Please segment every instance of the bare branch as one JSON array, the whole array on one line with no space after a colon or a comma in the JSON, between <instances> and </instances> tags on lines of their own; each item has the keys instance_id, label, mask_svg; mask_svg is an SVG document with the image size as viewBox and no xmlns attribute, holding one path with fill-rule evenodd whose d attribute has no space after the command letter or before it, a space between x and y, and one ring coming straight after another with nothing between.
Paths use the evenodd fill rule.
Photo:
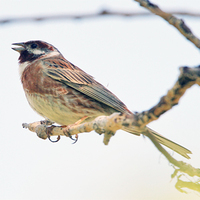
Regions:
<instances>
[{"instance_id":1,"label":"bare branch","mask_svg":"<svg viewBox=\"0 0 200 200\"><path fill-rule=\"evenodd\" d=\"M0 25L3 25L9 23L17 23L34 22L38 22L50 20L71 20L84 19L97 18L106 16L115 17L117 16L122 17L145 17L154 16L150 13L146 12L137 12L113 11L105 9L102 10L96 13L92 12L93 13L81 14L68 14L56 15L42 16L28 17L30 16L18 17L10 18L0 19ZM200 17L200 14L198 13L193 13L186 11L171 11L167 12L172 15L172 14L185 16L196 17Z\"/></svg>"},{"instance_id":2,"label":"bare branch","mask_svg":"<svg viewBox=\"0 0 200 200\"><path fill-rule=\"evenodd\" d=\"M163 11L156 5L147 0L136 0L134 1L139 2L142 7L144 7L156 15L160 16L161 17L167 21L168 23L172 25L178 29L180 33L193 43L197 48L200 48L200 41L192 32L189 27L185 24L183 20L181 19L176 18L175 16L169 13L167 13Z\"/></svg>"},{"instance_id":3,"label":"bare branch","mask_svg":"<svg viewBox=\"0 0 200 200\"><path fill-rule=\"evenodd\" d=\"M29 124L25 123L23 125L24 128L28 128L31 132L36 132L38 136L39 137L43 139L47 139L49 133L49 136L53 136L57 135L62 136L67 136L69 137L76 134L86 132L90 132L93 130L100 134L104 134L104 144L108 144L110 139L115 133L118 130L122 128L122 126L126 126L130 125L134 122L136 121L134 115L117 113L115 113L109 116L101 116L90 122L88 122L81 124L75 125L71 125L66 127L60 126L51 126L48 121L45 121L30 123ZM138 130L140 129L138 126Z\"/></svg>"}]
</instances>

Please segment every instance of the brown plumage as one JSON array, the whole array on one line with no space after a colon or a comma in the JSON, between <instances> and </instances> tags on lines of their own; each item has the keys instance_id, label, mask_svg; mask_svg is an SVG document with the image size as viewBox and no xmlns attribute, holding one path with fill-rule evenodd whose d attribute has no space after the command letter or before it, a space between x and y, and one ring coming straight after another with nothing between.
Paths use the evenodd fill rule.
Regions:
<instances>
[{"instance_id":1,"label":"brown plumage","mask_svg":"<svg viewBox=\"0 0 200 200\"><path fill-rule=\"evenodd\" d=\"M115 112L127 113L132 114L127 108L123 102L118 99L115 95L98 82L94 80L94 78L82 70L65 59L59 51L54 46L42 41L29 41L25 43L17 43L13 44L20 47L12 48L20 53L19 62L19 68L22 84L28 101L31 107L38 113L44 117L44 118L62 125L66 125L73 124L77 121L87 116L87 120L92 120L98 116L103 115L109 115ZM188 159L190 157L186 154L192 153L189 150L175 143L160 135L153 130L149 129L151 133L155 136L160 143L170 148ZM125 128L122 129L137 135L141 134L135 130L135 127Z\"/></svg>"}]
</instances>

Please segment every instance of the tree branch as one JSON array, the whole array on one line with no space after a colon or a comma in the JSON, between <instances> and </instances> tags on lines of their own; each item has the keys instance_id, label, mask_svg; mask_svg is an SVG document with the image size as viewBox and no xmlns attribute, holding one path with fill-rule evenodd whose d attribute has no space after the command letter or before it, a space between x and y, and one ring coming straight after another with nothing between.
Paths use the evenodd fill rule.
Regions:
<instances>
[{"instance_id":1,"label":"tree branch","mask_svg":"<svg viewBox=\"0 0 200 200\"><path fill-rule=\"evenodd\" d=\"M196 84L200 85L200 66L192 68L186 67L180 67L180 74L177 81L176 82L173 87L169 90L165 96L161 97L161 98L158 104L151 108L150 110L142 112L137 114L138 120L137 124L138 123L140 127L144 127L145 126L149 123L157 119L163 114L174 106L178 104L179 100L183 95L187 89L189 89L192 85Z\"/></svg>"},{"instance_id":2,"label":"tree branch","mask_svg":"<svg viewBox=\"0 0 200 200\"><path fill-rule=\"evenodd\" d=\"M66 14L41 16L29 17L30 16L18 17L10 18L0 19L0 25L3 25L9 23L17 23L34 22L38 22L50 20L69 20L86 19L103 17L107 16L114 17L118 16L121 17L147 17L154 16L150 13L146 12L137 12L119 11L115 11L104 9L102 9L102 10L96 13L93 12L85 14ZM200 17L200 14L198 13L193 13L186 11L175 11L171 12L167 12L172 15L172 14L184 16L196 17Z\"/></svg>"},{"instance_id":3,"label":"tree branch","mask_svg":"<svg viewBox=\"0 0 200 200\"><path fill-rule=\"evenodd\" d=\"M117 113L113 113L112 115L108 116L100 116L90 122L86 122L81 124L66 126L68 127L58 126L50 126L53 124L48 122L50 121L42 121L26 124L28 123L24 123L22 126L25 128L29 128L28 129L33 132L36 132L38 136L39 137L43 139L47 139L49 133L49 136L56 136L54 135L62 136L66 136L70 137L70 136L85 132L90 132L94 130L99 134L104 134L104 143L106 146L109 142L110 138L114 135L116 131L122 128L122 126L127 126L131 125L131 123L136 121L135 117L134 115ZM139 126L137 130L140 130Z\"/></svg>"},{"instance_id":4,"label":"tree branch","mask_svg":"<svg viewBox=\"0 0 200 200\"><path fill-rule=\"evenodd\" d=\"M161 17L165 20L170 24L172 25L179 30L180 33L189 40L198 48L200 48L200 41L192 32L189 27L185 24L183 20L181 19L176 18L175 16L170 13L167 13L163 11L156 5L147 0L134 0L139 3L140 3L141 6L144 7L156 15L157 15Z\"/></svg>"}]
</instances>

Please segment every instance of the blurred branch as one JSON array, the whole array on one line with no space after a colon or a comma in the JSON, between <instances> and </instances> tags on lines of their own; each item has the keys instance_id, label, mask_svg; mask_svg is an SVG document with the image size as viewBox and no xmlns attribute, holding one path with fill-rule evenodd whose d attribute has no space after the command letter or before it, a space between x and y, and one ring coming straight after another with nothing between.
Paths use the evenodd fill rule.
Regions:
<instances>
[{"instance_id":1,"label":"blurred branch","mask_svg":"<svg viewBox=\"0 0 200 200\"><path fill-rule=\"evenodd\" d=\"M10 18L0 19L0 25L6 24L9 23L17 23L34 22L38 22L50 20L68 20L85 19L101 17L108 16L114 17L118 16L125 17L145 17L154 16L150 13L146 12L131 12L117 11L113 11L105 9L104 9L101 11L96 13L78 14L69 14L55 15L31 17L26 16L24 17L18 17ZM184 16L196 17L200 17L200 15L199 13L195 13L184 11L175 11L171 12L167 12L172 15L172 14Z\"/></svg>"},{"instance_id":2,"label":"blurred branch","mask_svg":"<svg viewBox=\"0 0 200 200\"><path fill-rule=\"evenodd\" d=\"M183 175L181 175L177 178L177 182L175 186L177 190L178 190L183 193L188 193L181 188L187 188L195 191L200 192L200 183L198 182L194 182L184 181L180 180L180 177Z\"/></svg>"},{"instance_id":3,"label":"blurred branch","mask_svg":"<svg viewBox=\"0 0 200 200\"><path fill-rule=\"evenodd\" d=\"M178 190L183 193L187 193L186 191L181 188L186 188L200 192L200 184L198 180L197 182L189 181L186 182L180 179L180 177L184 175L190 175L188 176L193 177L195 176L200 177L200 168L196 168L191 165L186 163L182 161L178 161L171 156L159 143L153 136L153 135L147 132L146 131L146 136L149 137L156 147L167 159L173 166L175 170L174 169L174 173L171 176L171 178L174 178L179 173L181 173L182 174L177 177L177 181L175 187Z\"/></svg>"},{"instance_id":4,"label":"blurred branch","mask_svg":"<svg viewBox=\"0 0 200 200\"><path fill-rule=\"evenodd\" d=\"M179 19L174 16L170 13L167 13L163 11L156 5L152 3L148 0L134 0L139 3L140 3L141 6L144 7L156 15L160 16L161 17L167 21L170 24L177 28L182 35L186 37L186 39L190 40L197 48L200 48L200 40L194 35L190 29L184 22L182 19Z\"/></svg>"}]
</instances>

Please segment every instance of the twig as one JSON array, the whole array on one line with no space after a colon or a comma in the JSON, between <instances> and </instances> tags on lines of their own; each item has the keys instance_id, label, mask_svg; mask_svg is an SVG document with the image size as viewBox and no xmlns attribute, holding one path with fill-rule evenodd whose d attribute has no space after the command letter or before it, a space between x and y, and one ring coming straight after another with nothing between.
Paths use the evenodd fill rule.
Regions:
<instances>
[{"instance_id":1,"label":"twig","mask_svg":"<svg viewBox=\"0 0 200 200\"><path fill-rule=\"evenodd\" d=\"M56 15L42 16L28 17L30 16L18 17L10 18L0 19L0 25L2 25L10 23L17 23L34 22L38 22L50 20L68 20L87 19L101 17L107 16L114 17L118 16L125 17L145 17L154 16L150 13L146 12L131 12L117 11L113 11L105 9L102 10L96 13L92 12L93 13L81 14L64 14ZM193 13L185 11L174 11L172 12L167 12L170 14L174 14L184 16L196 17L200 17L200 14L198 13Z\"/></svg>"},{"instance_id":2,"label":"twig","mask_svg":"<svg viewBox=\"0 0 200 200\"><path fill-rule=\"evenodd\" d=\"M131 123L135 121L134 116L134 115L125 114L117 113L113 113L112 115L108 116L102 116L98 117L92 121L77 125L67 126L68 127L56 126L50 126L52 125L45 122L47 121L42 121L26 124L28 123L24 123L22 126L25 128L29 128L28 129L33 132L36 132L38 136L39 137L43 139L47 139L48 135L45 133L49 132L47 133L51 136L59 135L57 136L68 136L75 135L79 133L87 132L91 132L93 130L100 134L104 134L104 143L106 146L109 142L110 138L114 135L116 131L122 128L122 126L127 126L131 124ZM140 130L139 126L137 130Z\"/></svg>"},{"instance_id":3,"label":"twig","mask_svg":"<svg viewBox=\"0 0 200 200\"><path fill-rule=\"evenodd\" d=\"M185 24L183 20L181 19L176 18L175 16L169 13L167 13L163 11L156 5L147 0L134 0L139 3L140 3L141 6L144 7L156 15L157 15L163 18L164 19L179 30L179 32L189 40L198 48L200 48L200 41L192 32L189 27Z\"/></svg>"},{"instance_id":4,"label":"twig","mask_svg":"<svg viewBox=\"0 0 200 200\"><path fill-rule=\"evenodd\" d=\"M179 175L177 182L175 186L177 190L178 190L183 193L188 193L181 188L186 188L197 191L198 192L200 192L200 183L198 182L193 183L195 182L188 182L180 180L180 176Z\"/></svg>"}]
</instances>

